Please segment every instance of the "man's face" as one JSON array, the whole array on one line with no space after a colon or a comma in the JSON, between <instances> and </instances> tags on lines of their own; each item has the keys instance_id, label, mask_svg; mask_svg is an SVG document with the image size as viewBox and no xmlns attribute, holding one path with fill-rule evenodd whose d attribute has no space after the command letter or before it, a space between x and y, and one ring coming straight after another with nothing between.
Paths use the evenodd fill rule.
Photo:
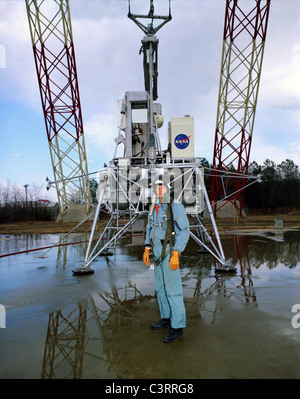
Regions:
<instances>
[{"instance_id":1,"label":"man's face","mask_svg":"<svg viewBox=\"0 0 300 399\"><path fill-rule=\"evenodd\" d=\"M167 192L167 187L164 185L157 185L156 188L156 195L161 199Z\"/></svg>"}]
</instances>

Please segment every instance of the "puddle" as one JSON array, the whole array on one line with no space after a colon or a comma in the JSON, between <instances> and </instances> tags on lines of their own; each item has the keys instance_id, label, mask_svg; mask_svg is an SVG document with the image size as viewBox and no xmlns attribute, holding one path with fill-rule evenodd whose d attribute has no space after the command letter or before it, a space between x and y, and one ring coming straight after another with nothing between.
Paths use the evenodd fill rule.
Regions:
<instances>
[{"instance_id":1,"label":"puddle","mask_svg":"<svg viewBox=\"0 0 300 399\"><path fill-rule=\"evenodd\" d=\"M6 307L6 328L0 328L0 378L59 378L100 378L181 378L185 379L218 378L299 378L300 345L300 328L293 327L292 319L295 314L291 311L294 304L300 304L300 231L286 231L279 236L257 233L222 237L224 252L239 271L234 275L215 274L213 258L209 255L196 253L198 249L191 239L181 261L181 271L187 315L187 326L182 339L173 344L166 344L162 341L166 331L154 331L150 329L151 323L159 318L152 271L145 267L142 261L143 245L132 245L131 239L123 239L114 250L114 256L97 258L93 263L94 274L86 276L73 276L71 271L83 261L87 243L54 248L47 252L47 257L40 258L46 251L29 252L0 259L0 303ZM53 245L59 241L60 235L34 235L0 236L0 254ZM78 238L68 237L69 242Z\"/></svg>"}]
</instances>

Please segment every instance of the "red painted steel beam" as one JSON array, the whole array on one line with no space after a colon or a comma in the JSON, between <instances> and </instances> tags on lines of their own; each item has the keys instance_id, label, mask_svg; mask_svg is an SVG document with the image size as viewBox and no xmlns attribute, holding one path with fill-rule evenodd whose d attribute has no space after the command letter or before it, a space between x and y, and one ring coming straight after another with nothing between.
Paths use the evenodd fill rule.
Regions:
<instances>
[{"instance_id":1,"label":"red painted steel beam","mask_svg":"<svg viewBox=\"0 0 300 399\"><path fill-rule=\"evenodd\" d=\"M51 159L61 215L69 210L72 205L79 201L85 203L87 212L91 201L89 182L87 178L88 173L82 116L73 39L69 4L68 0L54 0L46 2L42 0L25 0L26 4L36 70Z\"/></svg>"},{"instance_id":2,"label":"red painted steel beam","mask_svg":"<svg viewBox=\"0 0 300 399\"><path fill-rule=\"evenodd\" d=\"M242 214L244 199L244 188L246 184L246 179L231 178L229 173L233 171L247 176L249 163L253 129L264 48L266 36L270 4L270 0L255 0L255 7L249 8L250 1L240 6L238 0L227 0L226 4L225 15L221 69L216 128L215 133L213 159L213 174L211 184L210 197L215 213L230 202L237 210L240 216ZM220 177L224 172L229 172L225 182ZM229 199L221 201L225 195L231 195Z\"/></svg>"},{"instance_id":3,"label":"red painted steel beam","mask_svg":"<svg viewBox=\"0 0 300 399\"><path fill-rule=\"evenodd\" d=\"M66 46L56 55L51 52L43 43L40 48L33 46L34 56L42 104L46 126L48 141L52 141L59 132L65 133L73 139L77 141L83 132L83 126L77 76L73 44ZM54 79L61 74L62 83Z\"/></svg>"}]
</instances>

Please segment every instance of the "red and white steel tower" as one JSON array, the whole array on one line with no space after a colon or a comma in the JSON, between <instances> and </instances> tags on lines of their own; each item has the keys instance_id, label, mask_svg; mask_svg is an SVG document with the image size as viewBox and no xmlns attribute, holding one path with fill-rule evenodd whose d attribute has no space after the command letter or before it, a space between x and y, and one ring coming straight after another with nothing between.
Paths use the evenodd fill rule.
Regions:
<instances>
[{"instance_id":1,"label":"red and white steel tower","mask_svg":"<svg viewBox=\"0 0 300 399\"><path fill-rule=\"evenodd\" d=\"M254 0L255 6L253 7L252 1L226 0L224 31L220 80L213 159L213 171L210 198L216 216L220 209L230 202L237 210L239 215L242 215L246 179L237 177L242 177L248 173L248 169L253 130L265 43L270 5L270 0ZM231 172L231 177L224 178L224 171ZM237 172L238 176L232 177L232 171ZM220 199L226 197L231 196L223 200Z\"/></svg>"},{"instance_id":2,"label":"red and white steel tower","mask_svg":"<svg viewBox=\"0 0 300 399\"><path fill-rule=\"evenodd\" d=\"M87 178L88 173L82 116L72 31L69 4L69 0L56 0L49 2L42 0L25 0L26 4L38 80L53 170L61 216L67 212L73 203L83 202L88 210L90 199L90 193L89 182Z\"/></svg>"}]
</instances>

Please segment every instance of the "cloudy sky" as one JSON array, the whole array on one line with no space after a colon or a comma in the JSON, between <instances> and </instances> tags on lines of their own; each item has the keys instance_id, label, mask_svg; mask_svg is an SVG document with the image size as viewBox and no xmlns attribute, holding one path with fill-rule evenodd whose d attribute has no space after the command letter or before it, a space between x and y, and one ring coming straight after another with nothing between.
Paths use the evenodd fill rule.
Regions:
<instances>
[{"instance_id":1,"label":"cloudy sky","mask_svg":"<svg viewBox=\"0 0 300 399\"><path fill-rule=\"evenodd\" d=\"M123 99L125 91L144 89L142 58L139 51L144 34L127 16L128 0L70 0L72 23L86 143L89 173L96 171L112 158L114 151L114 138L118 134L116 100ZM160 132L162 145L166 149L167 137L167 123L171 117L180 117L188 114L195 117L196 155L205 158L212 163L220 71L225 5L225 0L172 0L172 20L158 32L159 44L159 54L158 101L162 104L165 123ZM25 0L0 0L0 184L42 184L47 176L53 178L50 156L35 69L25 4ZM288 158L300 165L300 0L271 0L271 6L254 129L250 161L254 160L261 164L268 158L278 164ZM131 0L132 12L149 11L149 0ZM165 15L168 11L168 0L154 0L155 11ZM240 6L245 1L255 4L255 0L240 0Z\"/></svg>"}]
</instances>

